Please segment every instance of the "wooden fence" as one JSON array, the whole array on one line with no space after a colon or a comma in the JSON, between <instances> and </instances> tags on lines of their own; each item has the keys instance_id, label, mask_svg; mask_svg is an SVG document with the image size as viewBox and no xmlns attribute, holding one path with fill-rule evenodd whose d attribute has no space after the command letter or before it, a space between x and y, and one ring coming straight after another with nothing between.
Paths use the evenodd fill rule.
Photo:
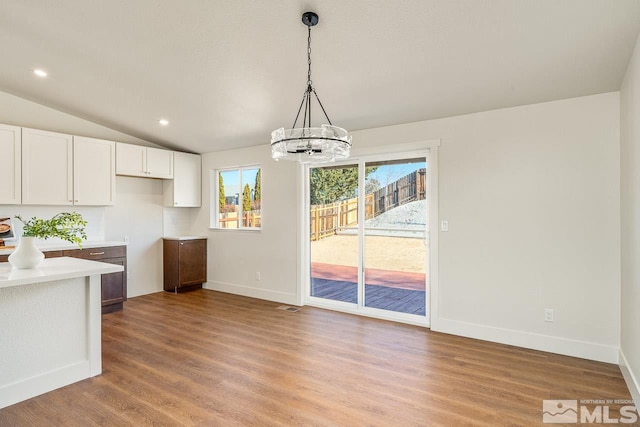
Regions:
<instances>
[{"instance_id":1,"label":"wooden fence","mask_svg":"<svg viewBox=\"0 0 640 427\"><path fill-rule=\"evenodd\" d=\"M373 199L373 218L395 207L417 200L422 200L426 198L426 169L420 169L409 174L386 186L379 189L372 193Z\"/></svg>"},{"instance_id":2,"label":"wooden fence","mask_svg":"<svg viewBox=\"0 0 640 427\"><path fill-rule=\"evenodd\" d=\"M261 210L254 210L250 211L244 212L241 219L243 227L261 227ZM221 228L239 228L238 223L238 212L223 212L225 213L220 213L219 222Z\"/></svg>"},{"instance_id":3,"label":"wooden fence","mask_svg":"<svg viewBox=\"0 0 640 427\"><path fill-rule=\"evenodd\" d=\"M371 193L365 195L365 219L371 219L391 209L416 200L422 200L426 198L426 169L419 169ZM358 222L358 198L353 198L333 203L321 205L312 205L310 209L310 240L315 241L335 234L342 229L355 226Z\"/></svg>"},{"instance_id":4,"label":"wooden fence","mask_svg":"<svg viewBox=\"0 0 640 427\"><path fill-rule=\"evenodd\" d=\"M319 205L312 205L310 211L311 241L318 240L336 234L337 230L350 225L357 224L357 220L358 198L354 198L329 204Z\"/></svg>"}]
</instances>

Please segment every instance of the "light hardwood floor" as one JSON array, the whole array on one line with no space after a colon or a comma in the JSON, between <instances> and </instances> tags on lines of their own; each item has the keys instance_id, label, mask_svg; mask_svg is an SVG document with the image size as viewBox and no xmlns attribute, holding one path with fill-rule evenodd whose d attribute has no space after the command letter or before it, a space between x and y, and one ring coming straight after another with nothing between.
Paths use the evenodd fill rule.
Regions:
<instances>
[{"instance_id":1,"label":"light hardwood floor","mask_svg":"<svg viewBox=\"0 0 640 427\"><path fill-rule=\"evenodd\" d=\"M129 299L124 311L103 315L103 374L0 410L0 426L119 426L132 425L273 426L381 426L542 425L542 399L631 399L617 366L431 332L427 329L307 307L296 313L274 309L280 304L205 290L181 294L158 293Z\"/></svg>"}]
</instances>

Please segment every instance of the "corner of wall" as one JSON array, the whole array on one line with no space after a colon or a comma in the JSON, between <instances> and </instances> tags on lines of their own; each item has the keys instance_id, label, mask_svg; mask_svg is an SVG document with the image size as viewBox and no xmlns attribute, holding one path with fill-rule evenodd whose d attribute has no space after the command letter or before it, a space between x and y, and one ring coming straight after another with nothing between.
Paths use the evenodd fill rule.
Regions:
<instances>
[{"instance_id":1,"label":"corner of wall","mask_svg":"<svg viewBox=\"0 0 640 427\"><path fill-rule=\"evenodd\" d=\"M640 342L637 337L640 332L640 315L637 309L640 299L639 285L640 271L637 262L637 257L640 250L640 239L638 213L640 209L640 191L638 167L640 163L640 122L638 114L640 110L640 36L639 36L624 76L620 91L620 170L621 258L621 306L620 327L621 331L620 368L636 404L640 403Z\"/></svg>"},{"instance_id":2,"label":"corner of wall","mask_svg":"<svg viewBox=\"0 0 640 427\"><path fill-rule=\"evenodd\" d=\"M634 373L629 365L627 360L622 350L620 350L619 360L619 366L624 377L625 381L636 404L636 406L640 405L640 384L638 380L638 376Z\"/></svg>"}]
</instances>

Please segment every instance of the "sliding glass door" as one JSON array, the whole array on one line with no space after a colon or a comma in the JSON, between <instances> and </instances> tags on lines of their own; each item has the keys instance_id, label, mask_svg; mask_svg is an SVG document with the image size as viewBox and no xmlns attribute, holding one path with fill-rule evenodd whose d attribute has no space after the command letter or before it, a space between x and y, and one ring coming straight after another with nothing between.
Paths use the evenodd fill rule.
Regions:
<instances>
[{"instance_id":1,"label":"sliding glass door","mask_svg":"<svg viewBox=\"0 0 640 427\"><path fill-rule=\"evenodd\" d=\"M309 281L308 304L394 319L424 322L427 316L428 216L428 175L427 154L408 158L374 158L333 166L310 167L308 171Z\"/></svg>"},{"instance_id":2,"label":"sliding glass door","mask_svg":"<svg viewBox=\"0 0 640 427\"><path fill-rule=\"evenodd\" d=\"M365 171L373 171L366 174L365 190L364 259L364 306L402 313L426 316L427 219L426 162L423 158L389 161L365 162Z\"/></svg>"},{"instance_id":3,"label":"sliding glass door","mask_svg":"<svg viewBox=\"0 0 640 427\"><path fill-rule=\"evenodd\" d=\"M309 175L309 193L310 207L309 211L311 251L310 278L310 296L353 304L358 302L359 262L358 216L358 165L346 165L344 166L311 168Z\"/></svg>"}]
</instances>

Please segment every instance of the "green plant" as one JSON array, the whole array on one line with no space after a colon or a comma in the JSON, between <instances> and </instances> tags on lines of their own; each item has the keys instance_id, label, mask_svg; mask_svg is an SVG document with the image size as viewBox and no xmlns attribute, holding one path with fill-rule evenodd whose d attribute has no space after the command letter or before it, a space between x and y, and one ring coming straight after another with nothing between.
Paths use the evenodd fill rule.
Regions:
<instances>
[{"instance_id":1,"label":"green plant","mask_svg":"<svg viewBox=\"0 0 640 427\"><path fill-rule=\"evenodd\" d=\"M254 201L260 201L261 199L261 169L258 169L255 179L254 192Z\"/></svg>"},{"instance_id":2,"label":"green plant","mask_svg":"<svg viewBox=\"0 0 640 427\"><path fill-rule=\"evenodd\" d=\"M310 204L315 205L332 203L357 196L358 178L358 167L346 166L344 167L322 167L312 168L310 174ZM377 170L378 166L365 166L365 180L372 173Z\"/></svg>"},{"instance_id":3,"label":"green plant","mask_svg":"<svg viewBox=\"0 0 640 427\"><path fill-rule=\"evenodd\" d=\"M88 239L85 230L86 222L79 213L73 212L63 212L54 216L50 219L42 219L34 217L25 221L20 215L14 216L23 223L23 237L33 237L41 239L58 238L77 244L82 248L82 241Z\"/></svg>"},{"instance_id":4,"label":"green plant","mask_svg":"<svg viewBox=\"0 0 640 427\"><path fill-rule=\"evenodd\" d=\"M224 186L224 180L222 175L219 171L218 183L219 191L219 209L220 213L225 212L226 200Z\"/></svg>"},{"instance_id":5,"label":"green plant","mask_svg":"<svg viewBox=\"0 0 640 427\"><path fill-rule=\"evenodd\" d=\"M243 212L247 212L251 210L251 194L249 184L245 184L243 191L242 205L243 207L242 208Z\"/></svg>"}]
</instances>

